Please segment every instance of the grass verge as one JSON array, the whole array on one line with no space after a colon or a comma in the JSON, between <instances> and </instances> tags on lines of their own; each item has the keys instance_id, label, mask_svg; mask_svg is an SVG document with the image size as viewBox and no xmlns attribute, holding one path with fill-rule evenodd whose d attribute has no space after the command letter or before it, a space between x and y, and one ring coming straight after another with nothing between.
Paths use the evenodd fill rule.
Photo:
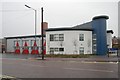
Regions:
<instances>
[{"instance_id":1,"label":"grass verge","mask_svg":"<svg viewBox=\"0 0 120 80\"><path fill-rule=\"evenodd\" d=\"M91 56L90 54L84 54L74 55L62 54L49 54L45 55L45 57L56 58L87 58Z\"/></svg>"}]
</instances>

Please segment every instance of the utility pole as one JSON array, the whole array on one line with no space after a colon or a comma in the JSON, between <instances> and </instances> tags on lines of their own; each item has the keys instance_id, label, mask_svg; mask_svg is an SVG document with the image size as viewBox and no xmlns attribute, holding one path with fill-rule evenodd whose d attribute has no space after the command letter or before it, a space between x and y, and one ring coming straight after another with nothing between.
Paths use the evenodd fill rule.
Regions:
<instances>
[{"instance_id":1,"label":"utility pole","mask_svg":"<svg viewBox=\"0 0 120 80\"><path fill-rule=\"evenodd\" d=\"M44 39L43 34L43 6L41 9L41 24L42 28L41 26L42 30L41 29L42 33L42 60L44 60L44 55L43 50L44 52L44 48L43 44L44 40L43 37Z\"/></svg>"}]
</instances>

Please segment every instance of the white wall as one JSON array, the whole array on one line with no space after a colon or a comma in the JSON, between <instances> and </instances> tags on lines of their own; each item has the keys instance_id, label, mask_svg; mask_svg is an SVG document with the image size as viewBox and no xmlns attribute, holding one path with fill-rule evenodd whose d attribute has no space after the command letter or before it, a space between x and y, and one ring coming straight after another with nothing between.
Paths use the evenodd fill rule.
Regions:
<instances>
[{"instance_id":1,"label":"white wall","mask_svg":"<svg viewBox=\"0 0 120 80\"><path fill-rule=\"evenodd\" d=\"M7 39L7 48L6 52L14 52L14 40L16 39Z\"/></svg>"},{"instance_id":2,"label":"white wall","mask_svg":"<svg viewBox=\"0 0 120 80\"><path fill-rule=\"evenodd\" d=\"M0 39L0 54L2 51L2 39Z\"/></svg>"},{"instance_id":3,"label":"white wall","mask_svg":"<svg viewBox=\"0 0 120 80\"><path fill-rule=\"evenodd\" d=\"M22 47L24 46L24 42L26 39L28 46L29 47L33 46L34 40L36 39L32 38L21 38L23 39L17 38L19 39L7 39L7 52L14 52L14 49L15 43L13 42L18 40L19 42L20 50L22 54ZM41 38L36 38L37 42L36 40L37 44L38 48L39 46L39 51L41 52L40 48L41 46ZM31 52L31 48L29 48L29 52ZM31 41L32 39L32 43Z\"/></svg>"},{"instance_id":4,"label":"white wall","mask_svg":"<svg viewBox=\"0 0 120 80\"><path fill-rule=\"evenodd\" d=\"M92 54L92 31L78 31L72 30L74 31L50 31L46 32L46 51L48 55L49 53L49 48L52 47L56 47L60 48L61 46L60 45L61 41L50 41L49 38L50 40L49 35L52 34L64 34L64 39L63 44L64 50L63 54L79 54L79 47L84 47L84 54ZM79 34L84 34L84 41L79 41ZM77 52L76 53L74 52L75 50L74 42L77 43L76 48Z\"/></svg>"},{"instance_id":5,"label":"white wall","mask_svg":"<svg viewBox=\"0 0 120 80\"><path fill-rule=\"evenodd\" d=\"M107 45L109 45L108 48L112 48L112 33L107 33Z\"/></svg>"}]
</instances>

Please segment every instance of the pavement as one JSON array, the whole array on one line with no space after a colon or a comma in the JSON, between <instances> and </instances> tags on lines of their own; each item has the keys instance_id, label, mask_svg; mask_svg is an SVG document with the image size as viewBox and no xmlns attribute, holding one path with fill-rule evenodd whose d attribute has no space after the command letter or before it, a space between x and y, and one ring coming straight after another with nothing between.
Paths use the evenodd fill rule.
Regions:
<instances>
[{"instance_id":1,"label":"pavement","mask_svg":"<svg viewBox=\"0 0 120 80\"><path fill-rule=\"evenodd\" d=\"M118 62L116 63L120 62L120 57L114 56L108 56L110 57L106 56L92 56L88 58L55 58L45 57L44 60L47 61L75 61L88 62ZM42 60L42 57L38 55L21 55L7 54L2 54L2 58L7 58L20 59L24 59L37 60Z\"/></svg>"},{"instance_id":2,"label":"pavement","mask_svg":"<svg viewBox=\"0 0 120 80\"><path fill-rule=\"evenodd\" d=\"M45 57L45 59L43 60L48 61L74 61L87 62L116 62L116 63L120 62L120 61L119 57L114 57L100 56L93 56L89 58L53 58ZM41 57L36 57L38 58L29 58L27 59L38 60L42 60Z\"/></svg>"}]
</instances>

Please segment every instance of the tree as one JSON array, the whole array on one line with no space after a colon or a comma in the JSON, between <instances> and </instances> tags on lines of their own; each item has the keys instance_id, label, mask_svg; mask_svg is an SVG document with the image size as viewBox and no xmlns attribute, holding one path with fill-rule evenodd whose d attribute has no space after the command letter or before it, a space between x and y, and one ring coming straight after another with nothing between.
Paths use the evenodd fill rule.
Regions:
<instances>
[{"instance_id":1,"label":"tree","mask_svg":"<svg viewBox=\"0 0 120 80\"><path fill-rule=\"evenodd\" d=\"M88 49L87 53L91 54L89 53L91 53L90 49L91 45L91 40L89 38L87 44L88 45Z\"/></svg>"},{"instance_id":2,"label":"tree","mask_svg":"<svg viewBox=\"0 0 120 80\"><path fill-rule=\"evenodd\" d=\"M63 41L59 41L60 48L61 47L63 47Z\"/></svg>"},{"instance_id":3,"label":"tree","mask_svg":"<svg viewBox=\"0 0 120 80\"><path fill-rule=\"evenodd\" d=\"M73 53L77 54L75 53L79 52L77 50L77 45L78 43L76 39L74 39L73 42L74 49Z\"/></svg>"}]
</instances>

